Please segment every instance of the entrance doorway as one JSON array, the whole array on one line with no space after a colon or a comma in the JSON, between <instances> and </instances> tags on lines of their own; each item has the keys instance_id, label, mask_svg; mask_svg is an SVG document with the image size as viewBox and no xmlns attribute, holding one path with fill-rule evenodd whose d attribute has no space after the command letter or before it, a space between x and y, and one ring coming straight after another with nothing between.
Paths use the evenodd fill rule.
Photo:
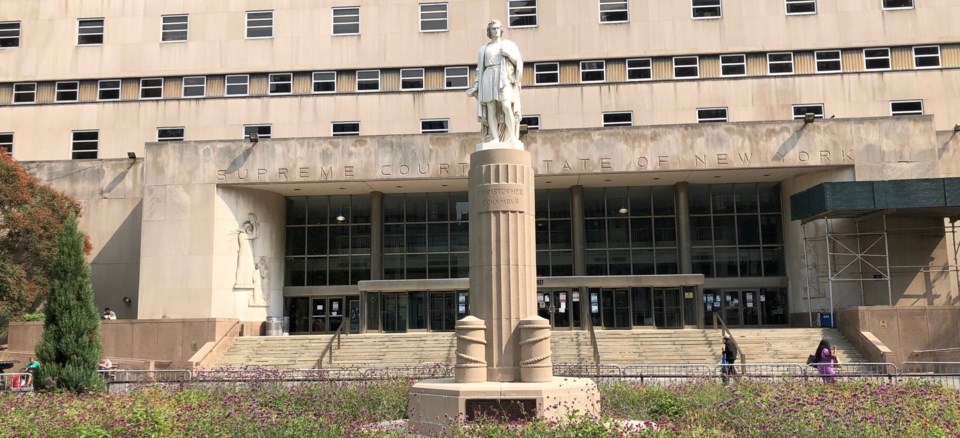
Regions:
<instances>
[{"instance_id":1,"label":"entrance doorway","mask_svg":"<svg viewBox=\"0 0 960 438\"><path fill-rule=\"evenodd\" d=\"M656 327L661 328L680 328L684 325L681 317L682 311L681 292L679 288L655 288L652 290L653 296L653 310Z\"/></svg>"},{"instance_id":2,"label":"entrance doorway","mask_svg":"<svg viewBox=\"0 0 960 438\"><path fill-rule=\"evenodd\" d=\"M767 288L763 289L704 289L705 317L704 323L708 325L712 324L714 312L729 326L743 326L784 325L788 323L786 316L786 290L781 288Z\"/></svg>"},{"instance_id":3,"label":"entrance doorway","mask_svg":"<svg viewBox=\"0 0 960 438\"><path fill-rule=\"evenodd\" d=\"M358 296L339 296L337 297L293 297L288 299L287 314L290 321L289 332L294 333L333 333L343 324L348 323L349 332L360 332L360 309Z\"/></svg>"},{"instance_id":4,"label":"entrance doorway","mask_svg":"<svg viewBox=\"0 0 960 438\"><path fill-rule=\"evenodd\" d=\"M579 291L559 290L546 290L537 292L537 303L538 315L550 321L552 327L559 330L575 328L580 328L581 324L581 295Z\"/></svg>"},{"instance_id":5,"label":"entrance doorway","mask_svg":"<svg viewBox=\"0 0 960 438\"><path fill-rule=\"evenodd\" d=\"M602 326L606 329L631 329L629 289L602 289L600 292L600 299L602 318Z\"/></svg>"}]
</instances>

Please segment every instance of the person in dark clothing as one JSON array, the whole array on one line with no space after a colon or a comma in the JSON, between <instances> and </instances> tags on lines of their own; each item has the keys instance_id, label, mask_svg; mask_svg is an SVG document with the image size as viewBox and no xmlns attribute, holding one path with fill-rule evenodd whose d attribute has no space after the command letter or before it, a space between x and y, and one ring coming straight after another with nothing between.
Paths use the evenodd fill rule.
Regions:
<instances>
[{"instance_id":1,"label":"person in dark clothing","mask_svg":"<svg viewBox=\"0 0 960 438\"><path fill-rule=\"evenodd\" d=\"M724 335L723 342L723 349L721 355L722 356L721 361L722 365L721 372L721 376L724 383L727 383L731 376L736 376L737 374L734 364L737 358L737 345L729 335Z\"/></svg>"}]
</instances>

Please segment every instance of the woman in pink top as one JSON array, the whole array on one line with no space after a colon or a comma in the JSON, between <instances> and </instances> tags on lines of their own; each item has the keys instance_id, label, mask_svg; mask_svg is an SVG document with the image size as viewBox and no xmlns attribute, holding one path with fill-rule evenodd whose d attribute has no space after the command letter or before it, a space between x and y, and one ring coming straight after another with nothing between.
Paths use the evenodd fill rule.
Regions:
<instances>
[{"instance_id":1,"label":"woman in pink top","mask_svg":"<svg viewBox=\"0 0 960 438\"><path fill-rule=\"evenodd\" d=\"M837 359L831 350L829 342L826 340L822 340L818 346L815 355L815 364L825 383L833 383L837 381L835 364L837 363Z\"/></svg>"}]
</instances>

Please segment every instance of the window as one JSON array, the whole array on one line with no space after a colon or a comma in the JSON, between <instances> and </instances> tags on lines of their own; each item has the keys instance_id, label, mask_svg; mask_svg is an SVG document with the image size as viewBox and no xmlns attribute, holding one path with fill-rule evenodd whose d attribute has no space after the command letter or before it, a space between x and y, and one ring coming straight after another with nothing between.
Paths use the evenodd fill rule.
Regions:
<instances>
[{"instance_id":1,"label":"window","mask_svg":"<svg viewBox=\"0 0 960 438\"><path fill-rule=\"evenodd\" d=\"M20 43L21 30L21 26L20 22L0 22L0 48L8 48L19 47Z\"/></svg>"},{"instance_id":2,"label":"window","mask_svg":"<svg viewBox=\"0 0 960 438\"><path fill-rule=\"evenodd\" d=\"M895 9L910 9L914 8L914 0L882 0L882 5L884 10Z\"/></svg>"},{"instance_id":3,"label":"window","mask_svg":"<svg viewBox=\"0 0 960 438\"><path fill-rule=\"evenodd\" d=\"M100 18L95 19L82 19L78 20L78 45L101 45L104 41L104 19Z\"/></svg>"},{"instance_id":4,"label":"window","mask_svg":"<svg viewBox=\"0 0 960 438\"><path fill-rule=\"evenodd\" d=\"M273 11L248 11L246 14L246 39L254 39L273 38Z\"/></svg>"},{"instance_id":5,"label":"window","mask_svg":"<svg viewBox=\"0 0 960 438\"><path fill-rule=\"evenodd\" d=\"M815 52L816 69L817 73L839 72L842 71L841 51L837 50L832 51L819 51Z\"/></svg>"},{"instance_id":6,"label":"window","mask_svg":"<svg viewBox=\"0 0 960 438\"><path fill-rule=\"evenodd\" d=\"M198 98L206 96L205 95L206 76L198 76L194 77L183 77L183 86L182 97L189 98Z\"/></svg>"},{"instance_id":7,"label":"window","mask_svg":"<svg viewBox=\"0 0 960 438\"><path fill-rule=\"evenodd\" d=\"M356 72L356 90L359 92L366 92L379 91L380 85L380 70L364 70Z\"/></svg>"},{"instance_id":8,"label":"window","mask_svg":"<svg viewBox=\"0 0 960 438\"><path fill-rule=\"evenodd\" d=\"M162 17L162 27L161 42L182 42L188 40L188 15L166 15Z\"/></svg>"},{"instance_id":9,"label":"window","mask_svg":"<svg viewBox=\"0 0 960 438\"><path fill-rule=\"evenodd\" d=\"M824 108L823 104L800 104L798 105L793 105L792 107L794 120L804 119L805 115L809 113L813 113L817 119L824 119Z\"/></svg>"},{"instance_id":10,"label":"window","mask_svg":"<svg viewBox=\"0 0 960 438\"><path fill-rule=\"evenodd\" d=\"M768 67L768 74L773 75L784 75L793 73L793 53L770 53L767 55Z\"/></svg>"},{"instance_id":11,"label":"window","mask_svg":"<svg viewBox=\"0 0 960 438\"><path fill-rule=\"evenodd\" d=\"M293 73L278 73L276 74L269 74L268 78L269 80L269 94L271 95L292 94Z\"/></svg>"},{"instance_id":12,"label":"window","mask_svg":"<svg viewBox=\"0 0 960 438\"><path fill-rule=\"evenodd\" d=\"M522 117L520 123L522 125L526 125L528 130L540 130L540 115L528 115Z\"/></svg>"},{"instance_id":13,"label":"window","mask_svg":"<svg viewBox=\"0 0 960 438\"><path fill-rule=\"evenodd\" d=\"M721 72L721 76L727 77L742 76L746 75L746 55L720 55Z\"/></svg>"},{"instance_id":14,"label":"window","mask_svg":"<svg viewBox=\"0 0 960 438\"><path fill-rule=\"evenodd\" d=\"M538 10L537 0L508 0L508 15L509 27L536 27L538 24L537 8Z\"/></svg>"},{"instance_id":15,"label":"window","mask_svg":"<svg viewBox=\"0 0 960 438\"><path fill-rule=\"evenodd\" d=\"M692 8L692 18L697 19L714 19L722 17L722 0L692 0L691 4Z\"/></svg>"},{"instance_id":16,"label":"window","mask_svg":"<svg viewBox=\"0 0 960 438\"><path fill-rule=\"evenodd\" d=\"M7 154L12 156L13 152L13 138L14 134L11 132L7 132L3 133L0 133L0 150L4 150Z\"/></svg>"},{"instance_id":17,"label":"window","mask_svg":"<svg viewBox=\"0 0 960 438\"><path fill-rule=\"evenodd\" d=\"M923 106L923 100L908 100L906 101L891 101L890 105L891 115L893 116L916 115L924 115Z\"/></svg>"},{"instance_id":18,"label":"window","mask_svg":"<svg viewBox=\"0 0 960 438\"><path fill-rule=\"evenodd\" d=\"M536 85L559 84L559 63L540 63L538 64L534 64L535 82Z\"/></svg>"},{"instance_id":19,"label":"window","mask_svg":"<svg viewBox=\"0 0 960 438\"><path fill-rule=\"evenodd\" d=\"M421 133L449 133L449 119L425 119L421 121ZM359 129L357 127L357 132Z\"/></svg>"},{"instance_id":20,"label":"window","mask_svg":"<svg viewBox=\"0 0 960 438\"><path fill-rule=\"evenodd\" d=\"M603 82L605 78L605 61L580 61L581 83Z\"/></svg>"},{"instance_id":21,"label":"window","mask_svg":"<svg viewBox=\"0 0 960 438\"><path fill-rule=\"evenodd\" d=\"M33 103L36 101L37 83L17 83L13 85L13 104Z\"/></svg>"},{"instance_id":22,"label":"window","mask_svg":"<svg viewBox=\"0 0 960 438\"><path fill-rule=\"evenodd\" d=\"M695 56L691 57L674 57L673 60L674 78L697 78L699 75L699 66L698 57Z\"/></svg>"},{"instance_id":23,"label":"window","mask_svg":"<svg viewBox=\"0 0 960 438\"><path fill-rule=\"evenodd\" d=\"M629 15L628 0L599 0L599 18L601 23L623 23L629 21Z\"/></svg>"},{"instance_id":24,"label":"window","mask_svg":"<svg viewBox=\"0 0 960 438\"><path fill-rule=\"evenodd\" d=\"M370 280L371 248L371 225L370 198L367 194L357 195L290 197L286 198L286 206L285 253L286 257L283 283L287 286L355 285L359 281ZM377 317L378 323L380 312L379 299L375 298ZM309 330L306 323L302 323L301 329L293 329L301 331ZM330 306L343 306L343 302ZM377 258L381 258L378 247ZM331 303L338 303L335 298Z\"/></svg>"},{"instance_id":25,"label":"window","mask_svg":"<svg viewBox=\"0 0 960 438\"><path fill-rule=\"evenodd\" d=\"M120 100L120 96L121 80L100 80L98 83L98 101L109 101Z\"/></svg>"},{"instance_id":26,"label":"window","mask_svg":"<svg viewBox=\"0 0 960 438\"><path fill-rule=\"evenodd\" d=\"M353 121L355 122L333 122L331 125L332 136L360 136L360 122Z\"/></svg>"},{"instance_id":27,"label":"window","mask_svg":"<svg viewBox=\"0 0 960 438\"><path fill-rule=\"evenodd\" d=\"M727 108L697 108L697 117L698 123L728 122Z\"/></svg>"},{"instance_id":28,"label":"window","mask_svg":"<svg viewBox=\"0 0 960 438\"><path fill-rule=\"evenodd\" d=\"M88 130L83 131L72 131L72 159L96 159L98 154L99 130Z\"/></svg>"},{"instance_id":29,"label":"window","mask_svg":"<svg viewBox=\"0 0 960 438\"><path fill-rule=\"evenodd\" d=\"M356 35L360 33L360 8L354 7L350 8L332 8L332 33L335 35Z\"/></svg>"},{"instance_id":30,"label":"window","mask_svg":"<svg viewBox=\"0 0 960 438\"><path fill-rule=\"evenodd\" d=\"M157 142L179 141L183 141L185 136L185 129L182 127L162 127L157 129Z\"/></svg>"},{"instance_id":31,"label":"window","mask_svg":"<svg viewBox=\"0 0 960 438\"><path fill-rule=\"evenodd\" d=\"M611 112L603 113L602 121L603 123L603 127L632 126L632 112Z\"/></svg>"},{"instance_id":32,"label":"window","mask_svg":"<svg viewBox=\"0 0 960 438\"><path fill-rule=\"evenodd\" d=\"M643 59L630 59L626 60L627 76L628 81L652 80L652 61L648 58Z\"/></svg>"},{"instance_id":33,"label":"window","mask_svg":"<svg viewBox=\"0 0 960 438\"><path fill-rule=\"evenodd\" d=\"M940 67L940 46L922 46L922 47L913 47L914 59L914 64L916 69L921 69L936 68Z\"/></svg>"},{"instance_id":34,"label":"window","mask_svg":"<svg viewBox=\"0 0 960 438\"><path fill-rule=\"evenodd\" d=\"M260 124L258 125L244 125L244 139L246 140L250 139L252 135L256 135L258 139L272 138L272 125L268 124Z\"/></svg>"},{"instance_id":35,"label":"window","mask_svg":"<svg viewBox=\"0 0 960 438\"><path fill-rule=\"evenodd\" d=\"M161 78L153 78L149 79L141 79L140 84L140 99L161 99L163 96L163 86L164 80Z\"/></svg>"},{"instance_id":36,"label":"window","mask_svg":"<svg viewBox=\"0 0 960 438\"><path fill-rule=\"evenodd\" d=\"M424 69L420 68L421 69L401 69L400 73L401 75L401 90L423 90L424 86Z\"/></svg>"},{"instance_id":37,"label":"window","mask_svg":"<svg viewBox=\"0 0 960 438\"><path fill-rule=\"evenodd\" d=\"M78 99L79 82L74 81L72 82L57 82L55 88L55 102L76 102Z\"/></svg>"},{"instance_id":38,"label":"window","mask_svg":"<svg viewBox=\"0 0 960 438\"><path fill-rule=\"evenodd\" d=\"M429 3L425 4L420 4L420 32L441 32L449 30L447 22L448 16L447 10L448 6L446 3Z\"/></svg>"},{"instance_id":39,"label":"window","mask_svg":"<svg viewBox=\"0 0 960 438\"><path fill-rule=\"evenodd\" d=\"M786 14L789 15L797 15L816 14L817 10L817 5L816 0L785 0Z\"/></svg>"},{"instance_id":40,"label":"window","mask_svg":"<svg viewBox=\"0 0 960 438\"><path fill-rule=\"evenodd\" d=\"M314 72L312 76L313 89L313 93L336 93L336 72Z\"/></svg>"},{"instance_id":41,"label":"window","mask_svg":"<svg viewBox=\"0 0 960 438\"><path fill-rule=\"evenodd\" d=\"M249 75L228 75L225 79L225 96L248 96Z\"/></svg>"},{"instance_id":42,"label":"window","mask_svg":"<svg viewBox=\"0 0 960 438\"><path fill-rule=\"evenodd\" d=\"M447 67L444 72L445 76L445 89L451 89L468 88L469 84L469 67Z\"/></svg>"},{"instance_id":43,"label":"window","mask_svg":"<svg viewBox=\"0 0 960 438\"><path fill-rule=\"evenodd\" d=\"M888 70L891 68L890 55L890 48L880 48L876 49L863 49L865 68L867 70Z\"/></svg>"}]
</instances>

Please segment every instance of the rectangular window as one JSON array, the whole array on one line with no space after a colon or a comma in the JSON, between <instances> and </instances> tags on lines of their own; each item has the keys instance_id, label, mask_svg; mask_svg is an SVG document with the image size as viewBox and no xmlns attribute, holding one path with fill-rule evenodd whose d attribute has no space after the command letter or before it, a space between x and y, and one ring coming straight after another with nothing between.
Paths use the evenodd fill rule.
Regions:
<instances>
[{"instance_id":1,"label":"rectangular window","mask_svg":"<svg viewBox=\"0 0 960 438\"><path fill-rule=\"evenodd\" d=\"M745 55L720 55L721 72L721 76L727 77L744 76L746 75L746 59Z\"/></svg>"},{"instance_id":2,"label":"rectangular window","mask_svg":"<svg viewBox=\"0 0 960 438\"><path fill-rule=\"evenodd\" d=\"M897 9L910 9L914 8L914 0L882 0L882 5L884 10Z\"/></svg>"},{"instance_id":3,"label":"rectangular window","mask_svg":"<svg viewBox=\"0 0 960 438\"><path fill-rule=\"evenodd\" d=\"M104 19L100 18L94 19L78 19L78 45L101 45L104 41Z\"/></svg>"},{"instance_id":4,"label":"rectangular window","mask_svg":"<svg viewBox=\"0 0 960 438\"><path fill-rule=\"evenodd\" d=\"M356 72L356 92L368 92L379 91L380 87L380 70L364 70Z\"/></svg>"},{"instance_id":5,"label":"rectangular window","mask_svg":"<svg viewBox=\"0 0 960 438\"><path fill-rule=\"evenodd\" d=\"M940 57L940 46L919 46L913 48L915 69L922 69L937 68L941 66Z\"/></svg>"},{"instance_id":6,"label":"rectangular window","mask_svg":"<svg viewBox=\"0 0 960 438\"><path fill-rule=\"evenodd\" d=\"M699 74L699 64L698 57L694 56L690 57L674 57L673 60L674 78L680 79L683 78L698 78Z\"/></svg>"},{"instance_id":7,"label":"rectangular window","mask_svg":"<svg viewBox=\"0 0 960 438\"><path fill-rule=\"evenodd\" d=\"M99 130L87 130L83 131L72 131L72 159L96 159L98 154Z\"/></svg>"},{"instance_id":8,"label":"rectangular window","mask_svg":"<svg viewBox=\"0 0 960 438\"><path fill-rule=\"evenodd\" d=\"M21 34L21 26L20 22L0 22L0 48L12 48L19 47Z\"/></svg>"},{"instance_id":9,"label":"rectangular window","mask_svg":"<svg viewBox=\"0 0 960 438\"><path fill-rule=\"evenodd\" d=\"M76 102L78 99L79 82L74 81L70 82L57 82L55 86L55 102Z\"/></svg>"},{"instance_id":10,"label":"rectangular window","mask_svg":"<svg viewBox=\"0 0 960 438\"><path fill-rule=\"evenodd\" d=\"M785 0L786 14L789 15L799 15L816 14L817 10L817 5L816 0Z\"/></svg>"},{"instance_id":11,"label":"rectangular window","mask_svg":"<svg viewBox=\"0 0 960 438\"><path fill-rule=\"evenodd\" d=\"M13 103L18 104L33 103L36 101L37 83L17 83L13 85Z\"/></svg>"},{"instance_id":12,"label":"rectangular window","mask_svg":"<svg viewBox=\"0 0 960 438\"><path fill-rule=\"evenodd\" d=\"M349 8L332 8L332 31L333 35L356 35L360 34L360 8L355 7Z\"/></svg>"},{"instance_id":13,"label":"rectangular window","mask_svg":"<svg viewBox=\"0 0 960 438\"><path fill-rule=\"evenodd\" d=\"M185 136L185 129L182 127L161 127L157 129L157 142L179 141L183 141Z\"/></svg>"},{"instance_id":14,"label":"rectangular window","mask_svg":"<svg viewBox=\"0 0 960 438\"><path fill-rule=\"evenodd\" d=\"M292 94L293 73L278 73L276 74L269 74L268 79L269 85L268 94L273 95Z\"/></svg>"},{"instance_id":15,"label":"rectangular window","mask_svg":"<svg viewBox=\"0 0 960 438\"><path fill-rule=\"evenodd\" d=\"M247 96L249 88L249 75L229 75L225 77L225 96Z\"/></svg>"},{"instance_id":16,"label":"rectangular window","mask_svg":"<svg viewBox=\"0 0 960 438\"><path fill-rule=\"evenodd\" d=\"M446 67L444 71L445 77L445 89L455 89L468 88L469 84L469 67Z\"/></svg>"},{"instance_id":17,"label":"rectangular window","mask_svg":"<svg viewBox=\"0 0 960 438\"><path fill-rule=\"evenodd\" d=\"M813 113L815 118L820 119L824 118L824 104L801 104L792 106L793 114L793 119L796 120L805 118L806 114Z\"/></svg>"},{"instance_id":18,"label":"rectangular window","mask_svg":"<svg viewBox=\"0 0 960 438\"><path fill-rule=\"evenodd\" d=\"M538 24L538 9L537 0L508 0L508 15L509 27L536 27Z\"/></svg>"},{"instance_id":19,"label":"rectangular window","mask_svg":"<svg viewBox=\"0 0 960 438\"><path fill-rule=\"evenodd\" d=\"M14 134L11 132L4 133L0 133L0 150L5 151L6 154L12 156L13 152L13 138Z\"/></svg>"},{"instance_id":20,"label":"rectangular window","mask_svg":"<svg viewBox=\"0 0 960 438\"><path fill-rule=\"evenodd\" d=\"M267 11L250 11L246 12L246 39L256 39L273 38L273 13L272 9Z\"/></svg>"},{"instance_id":21,"label":"rectangular window","mask_svg":"<svg viewBox=\"0 0 960 438\"><path fill-rule=\"evenodd\" d=\"M584 83L604 82L605 77L605 61L580 61L581 82Z\"/></svg>"},{"instance_id":22,"label":"rectangular window","mask_svg":"<svg viewBox=\"0 0 960 438\"><path fill-rule=\"evenodd\" d=\"M161 42L182 42L188 40L188 15L166 15L162 17L162 27Z\"/></svg>"},{"instance_id":23,"label":"rectangular window","mask_svg":"<svg viewBox=\"0 0 960 438\"><path fill-rule=\"evenodd\" d=\"M793 54L788 52L783 53L767 53L768 69L768 75L785 75L793 73Z\"/></svg>"},{"instance_id":24,"label":"rectangular window","mask_svg":"<svg viewBox=\"0 0 960 438\"><path fill-rule=\"evenodd\" d=\"M815 52L816 69L817 73L821 73L838 72L842 71L841 51L837 50L831 51L819 51Z\"/></svg>"},{"instance_id":25,"label":"rectangular window","mask_svg":"<svg viewBox=\"0 0 960 438\"><path fill-rule=\"evenodd\" d=\"M336 93L336 72L314 72L312 75L313 93L321 94L322 93Z\"/></svg>"},{"instance_id":26,"label":"rectangular window","mask_svg":"<svg viewBox=\"0 0 960 438\"><path fill-rule=\"evenodd\" d=\"M401 90L423 90L424 86L424 69L420 68L421 69L401 69L400 73L401 75Z\"/></svg>"},{"instance_id":27,"label":"rectangular window","mask_svg":"<svg viewBox=\"0 0 960 438\"><path fill-rule=\"evenodd\" d=\"M449 133L449 119L425 119L421 121L421 133Z\"/></svg>"},{"instance_id":28,"label":"rectangular window","mask_svg":"<svg viewBox=\"0 0 960 438\"><path fill-rule=\"evenodd\" d=\"M891 68L890 53L890 48L878 48L874 49L863 49L865 68L867 70L888 70Z\"/></svg>"},{"instance_id":29,"label":"rectangular window","mask_svg":"<svg viewBox=\"0 0 960 438\"><path fill-rule=\"evenodd\" d=\"M722 17L722 0L691 0L692 14L692 18L697 19L716 19Z\"/></svg>"},{"instance_id":30,"label":"rectangular window","mask_svg":"<svg viewBox=\"0 0 960 438\"><path fill-rule=\"evenodd\" d=\"M331 125L331 130L332 136L360 136L360 122L333 122Z\"/></svg>"},{"instance_id":31,"label":"rectangular window","mask_svg":"<svg viewBox=\"0 0 960 438\"><path fill-rule=\"evenodd\" d=\"M707 123L728 122L728 115L727 108L697 108L697 117L698 123Z\"/></svg>"},{"instance_id":32,"label":"rectangular window","mask_svg":"<svg viewBox=\"0 0 960 438\"><path fill-rule=\"evenodd\" d=\"M163 84L164 80L161 78L151 78L149 79L141 79L140 84L140 99L161 99L163 96Z\"/></svg>"},{"instance_id":33,"label":"rectangular window","mask_svg":"<svg viewBox=\"0 0 960 438\"><path fill-rule=\"evenodd\" d=\"M442 32L448 30L448 7L447 3L428 3L424 4L420 4L420 32Z\"/></svg>"},{"instance_id":34,"label":"rectangular window","mask_svg":"<svg viewBox=\"0 0 960 438\"><path fill-rule=\"evenodd\" d=\"M182 81L183 88L182 93L182 97L189 98L200 98L205 96L206 76L196 76L194 77L184 77Z\"/></svg>"},{"instance_id":35,"label":"rectangular window","mask_svg":"<svg viewBox=\"0 0 960 438\"><path fill-rule=\"evenodd\" d=\"M540 130L540 115L526 115L521 118L520 125L526 125L528 130Z\"/></svg>"},{"instance_id":36,"label":"rectangular window","mask_svg":"<svg viewBox=\"0 0 960 438\"><path fill-rule=\"evenodd\" d=\"M599 19L601 23L623 23L629 21L629 9L627 0L599 0Z\"/></svg>"},{"instance_id":37,"label":"rectangular window","mask_svg":"<svg viewBox=\"0 0 960 438\"><path fill-rule=\"evenodd\" d=\"M917 115L924 115L923 106L923 100L907 100L905 101L891 101L890 106L891 115L894 116Z\"/></svg>"},{"instance_id":38,"label":"rectangular window","mask_svg":"<svg viewBox=\"0 0 960 438\"><path fill-rule=\"evenodd\" d=\"M652 80L652 60L648 58L643 59L626 59L627 77L628 81Z\"/></svg>"},{"instance_id":39,"label":"rectangular window","mask_svg":"<svg viewBox=\"0 0 960 438\"><path fill-rule=\"evenodd\" d=\"M120 96L121 80L100 80L98 83L98 101L111 101L120 100Z\"/></svg>"},{"instance_id":40,"label":"rectangular window","mask_svg":"<svg viewBox=\"0 0 960 438\"><path fill-rule=\"evenodd\" d=\"M632 112L611 112L603 113L602 121L603 123L603 127L632 126Z\"/></svg>"},{"instance_id":41,"label":"rectangular window","mask_svg":"<svg viewBox=\"0 0 960 438\"><path fill-rule=\"evenodd\" d=\"M259 124L257 125L244 125L244 139L249 140L254 133L258 139L272 138L272 125L268 124Z\"/></svg>"},{"instance_id":42,"label":"rectangular window","mask_svg":"<svg viewBox=\"0 0 960 438\"><path fill-rule=\"evenodd\" d=\"M559 84L559 63L540 63L534 64L535 82L536 85L540 85Z\"/></svg>"}]
</instances>

